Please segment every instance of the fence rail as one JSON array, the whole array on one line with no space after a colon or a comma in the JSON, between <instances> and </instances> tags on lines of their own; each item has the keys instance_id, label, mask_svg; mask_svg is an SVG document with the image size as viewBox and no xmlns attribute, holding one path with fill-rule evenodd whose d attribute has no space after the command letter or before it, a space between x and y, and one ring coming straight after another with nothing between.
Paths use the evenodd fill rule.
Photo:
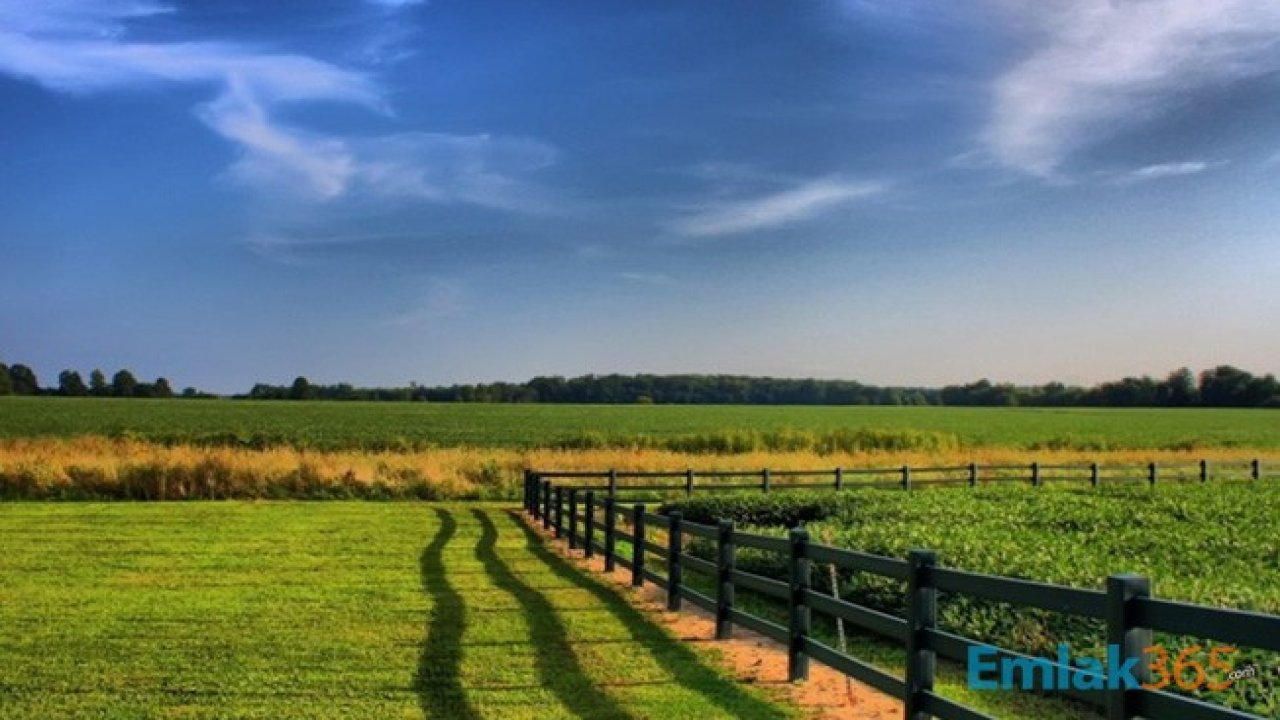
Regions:
<instances>
[{"instance_id":1,"label":"fence rail","mask_svg":"<svg viewBox=\"0 0 1280 720\"><path fill-rule=\"evenodd\" d=\"M785 644L788 652L788 676L791 681L807 679L811 658L900 700L907 720L992 720L990 716L934 692L937 657L964 663L972 647L988 648L999 657L1038 663L1060 677L1069 676L1105 683L1110 676L1000 648L938 628L937 595L942 592L1105 621L1107 643L1119 647L1119 660L1140 659L1154 631L1182 634L1280 653L1280 616L1154 599L1148 578L1126 574L1108 576L1105 591L1066 587L941 567L931 550L913 550L905 560L812 543L803 527L790 530L786 538L739 532L732 521L722 520L715 526L687 522L678 511L663 515L650 512L643 503L625 504L618 498L620 478L669 476L657 473L539 473L526 473L525 510L546 528L589 557L602 553L607 573L619 565L630 570L633 587L651 583L666 590L667 609L678 612L685 600L715 614L715 639L729 638L737 625ZM1156 720L1256 720L1259 716L1160 690L1125 687L1119 682L1115 688L1087 691L1064 688L1053 691L1102 709L1109 720L1144 717ZM906 582L906 614L900 617L813 591L809 580L814 562ZM826 645L812 634L813 613L844 622L905 647L905 677L899 677ZM786 582L736 568L737 550L740 546L784 557L789 570ZM734 601L739 589L776 599L787 605L786 625L747 612ZM688 553L685 540L694 537L715 541L714 561ZM608 478L606 487L552 486L551 478ZM713 597L690 587L683 578L686 571L701 574L715 590ZM915 472L950 471L955 468L895 469L906 480ZM1249 480L1261 478L1259 461L1247 465ZM759 470L763 489L768 492L773 473ZM1209 479L1205 462L1197 464L1201 482ZM846 471L836 470L834 487L841 487ZM1152 464L1147 480L1156 483L1160 477ZM1036 474L1044 467L1009 466ZM1096 484L1099 466L1086 466ZM809 475L808 471L786 471L791 478ZM693 487L691 471L685 471L686 488ZM631 546L625 556L619 547L619 540ZM666 574L650 567L651 558ZM973 477L972 464L963 470Z\"/></svg>"},{"instance_id":2,"label":"fence rail","mask_svg":"<svg viewBox=\"0 0 1280 720\"><path fill-rule=\"evenodd\" d=\"M555 486L566 489L603 491L613 496L623 493L685 492L757 489L766 492L776 489L809 489L865 487L895 487L910 491L915 486L948 485L969 485L1005 482L1023 482L1038 487L1046 483L1087 482L1096 487L1103 483L1145 482L1151 485L1169 481L1192 482L1275 479L1260 459L1214 462L1203 460L1167 463L1085 464L1009 464L941 466L912 466L837 468L810 470L776 470L772 469L696 471L692 469L676 471L528 471L525 477L535 476L543 480L572 481ZM526 484L526 503L536 489ZM815 478L831 478L821 482L796 482ZM677 484L656 481L676 479L683 480ZM753 482L740 482L749 477Z\"/></svg>"}]
</instances>

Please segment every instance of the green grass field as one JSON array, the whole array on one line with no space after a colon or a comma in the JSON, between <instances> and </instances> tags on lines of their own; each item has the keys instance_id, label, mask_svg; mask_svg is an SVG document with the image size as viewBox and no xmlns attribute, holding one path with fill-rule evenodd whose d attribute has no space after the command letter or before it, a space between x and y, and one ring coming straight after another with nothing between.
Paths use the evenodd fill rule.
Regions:
<instances>
[{"instance_id":1,"label":"green grass field","mask_svg":"<svg viewBox=\"0 0 1280 720\"><path fill-rule=\"evenodd\" d=\"M793 714L755 689L732 682L700 651L674 640L618 595L557 557L505 510L493 506L353 503L45 504L0 504L0 718L514 718L623 717L784 718Z\"/></svg>"},{"instance_id":2,"label":"green grass field","mask_svg":"<svg viewBox=\"0 0 1280 720\"><path fill-rule=\"evenodd\" d=\"M1280 412L1269 410L1203 409L1047 409L1015 408L727 406L605 406L141 400L0 397L0 438L127 434L158 441L275 442L331 449L397 446L452 446L523 447L561 443L592 434L623 438L641 436L663 438L739 430L824 432L853 428L926 431L954 435L964 444L1013 447L1126 448L1231 447L1280 448Z\"/></svg>"},{"instance_id":3,"label":"green grass field","mask_svg":"<svg viewBox=\"0 0 1280 720\"><path fill-rule=\"evenodd\" d=\"M1109 575L1131 572L1149 576L1156 597L1275 614L1280 611L1280 481L1226 481L1220 484L1168 483L1150 489L1143 482L1094 488L1078 484L1052 484L1040 489L1011 485L898 492L852 489L837 499L829 492L710 494L676 502L689 518L701 523L728 516L748 525L763 521L766 533L781 534L801 516L814 519L805 525L813 537L830 544L901 559L914 547L938 551L940 564L969 571L1100 590ZM1042 656L1052 656L1058 644L1067 641L1075 652L1100 657L1106 652L1103 622L944 594L940 601L939 622L947 630L999 646ZM1271 673L1241 682L1225 692L1202 692L1201 698L1268 717L1280 717L1280 676ZM902 616L904 588L898 583L873 576L846 574L841 583L842 596L859 604ZM783 558L744 550L738 564L783 580L788 572ZM1242 647L1233 661L1280 669L1280 654ZM1156 639L1174 652L1194 644L1209 646L1222 643L1159 633ZM819 573L818 583L828 592L831 584ZM775 616L785 615L785 607L774 608Z\"/></svg>"}]
</instances>

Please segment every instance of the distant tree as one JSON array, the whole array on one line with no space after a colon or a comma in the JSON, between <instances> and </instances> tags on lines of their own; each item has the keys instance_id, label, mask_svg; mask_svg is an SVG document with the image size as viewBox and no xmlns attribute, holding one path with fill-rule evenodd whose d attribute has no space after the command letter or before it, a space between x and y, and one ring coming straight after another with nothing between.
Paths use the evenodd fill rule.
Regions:
<instances>
[{"instance_id":1,"label":"distant tree","mask_svg":"<svg viewBox=\"0 0 1280 720\"><path fill-rule=\"evenodd\" d=\"M137 380L131 372L125 369L121 369L113 375L111 383L111 395L118 397L133 397L137 394L138 384Z\"/></svg>"},{"instance_id":2,"label":"distant tree","mask_svg":"<svg viewBox=\"0 0 1280 720\"><path fill-rule=\"evenodd\" d=\"M307 378L299 376L293 381L288 394L288 398L294 400L305 400L314 398L315 394L313 389Z\"/></svg>"},{"instance_id":3,"label":"distant tree","mask_svg":"<svg viewBox=\"0 0 1280 720\"><path fill-rule=\"evenodd\" d=\"M35 395L39 393L39 386L37 378L33 370L28 366L21 364L15 364L9 368L8 372L13 394L18 395Z\"/></svg>"},{"instance_id":4,"label":"distant tree","mask_svg":"<svg viewBox=\"0 0 1280 720\"><path fill-rule=\"evenodd\" d=\"M174 393L167 379L163 377L159 377L152 385L153 391L153 395L158 398L172 398Z\"/></svg>"},{"instance_id":5,"label":"distant tree","mask_svg":"<svg viewBox=\"0 0 1280 720\"><path fill-rule=\"evenodd\" d=\"M1280 384L1273 375L1269 374L1264 376L1255 377L1248 385L1246 396L1246 405L1258 407L1263 406L1273 407L1280 406Z\"/></svg>"},{"instance_id":6,"label":"distant tree","mask_svg":"<svg viewBox=\"0 0 1280 720\"><path fill-rule=\"evenodd\" d=\"M59 375L59 394L65 396L78 397L87 395L89 391L78 371L68 370L64 370Z\"/></svg>"},{"instance_id":7,"label":"distant tree","mask_svg":"<svg viewBox=\"0 0 1280 720\"><path fill-rule=\"evenodd\" d=\"M1176 407L1185 407L1197 404L1200 398L1199 390L1196 378L1190 369L1184 367L1170 373L1157 387L1157 394L1161 405Z\"/></svg>"},{"instance_id":8,"label":"distant tree","mask_svg":"<svg viewBox=\"0 0 1280 720\"><path fill-rule=\"evenodd\" d=\"M110 392L105 375L101 369L95 369L90 373L89 390L91 395L100 397L109 395Z\"/></svg>"},{"instance_id":9,"label":"distant tree","mask_svg":"<svg viewBox=\"0 0 1280 720\"><path fill-rule=\"evenodd\" d=\"M9 374L9 369L7 365L0 363L0 396L11 395L13 392L12 383Z\"/></svg>"},{"instance_id":10,"label":"distant tree","mask_svg":"<svg viewBox=\"0 0 1280 720\"><path fill-rule=\"evenodd\" d=\"M1250 387L1255 378L1249 373L1231 366L1224 365L1202 372L1200 378L1200 395L1202 403L1207 406L1238 406L1247 405Z\"/></svg>"}]
</instances>

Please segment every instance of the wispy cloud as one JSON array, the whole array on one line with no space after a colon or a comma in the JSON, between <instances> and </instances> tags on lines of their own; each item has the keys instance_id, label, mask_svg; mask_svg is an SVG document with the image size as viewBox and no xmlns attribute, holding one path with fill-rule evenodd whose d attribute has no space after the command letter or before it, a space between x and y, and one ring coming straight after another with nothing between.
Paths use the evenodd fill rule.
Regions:
<instances>
[{"instance_id":1,"label":"wispy cloud","mask_svg":"<svg viewBox=\"0 0 1280 720\"><path fill-rule=\"evenodd\" d=\"M698 207L670 224L670 230L683 237L700 238L739 234L785 225L810 219L853 201L878 195L886 189L882 183L827 177L807 181L787 189L746 199L724 200Z\"/></svg>"},{"instance_id":2,"label":"wispy cloud","mask_svg":"<svg viewBox=\"0 0 1280 720\"><path fill-rule=\"evenodd\" d=\"M618 276L626 281L640 285L657 286L670 286L675 284L675 279L670 275L663 273L653 273L629 271L618 273Z\"/></svg>"},{"instance_id":3,"label":"wispy cloud","mask_svg":"<svg viewBox=\"0 0 1280 720\"><path fill-rule=\"evenodd\" d=\"M465 312L468 306L468 292L465 284L457 278L428 278L422 290L422 300L408 310L385 319L383 325L402 327L422 325L435 320L456 316Z\"/></svg>"},{"instance_id":4,"label":"wispy cloud","mask_svg":"<svg viewBox=\"0 0 1280 720\"><path fill-rule=\"evenodd\" d=\"M983 136L984 146L998 164L1040 177L1053 177L1071 153L1159 115L1199 90L1280 71L1280 4L1250 0L1149 0L1141 2L1106 0L1048 0L1031 4L1000 0L1020 26L1039 39L1033 52L995 81L993 114Z\"/></svg>"},{"instance_id":5,"label":"wispy cloud","mask_svg":"<svg viewBox=\"0 0 1280 720\"><path fill-rule=\"evenodd\" d=\"M129 21L172 11L154 3L113 0L64 0L46 4L0 0L0 72L37 83L58 93L85 94L149 84L170 83L209 85L215 96L195 109L198 118L239 150L226 176L259 192L309 201L329 201L344 196L367 194L437 203L466 203L507 210L538 211L549 201L521 177L554 162L555 150L536 141L477 135L409 133L371 137L341 136L310 131L279 120L282 105L317 101L352 104L389 116L383 89L368 75L307 56L267 51L255 46L229 42L196 41L164 43L133 42L129 37Z\"/></svg>"},{"instance_id":6,"label":"wispy cloud","mask_svg":"<svg viewBox=\"0 0 1280 720\"><path fill-rule=\"evenodd\" d=\"M1221 164L1202 161L1184 161L1153 164L1115 175L1111 181L1115 184L1133 184L1147 182L1155 180L1199 174L1211 169Z\"/></svg>"}]
</instances>

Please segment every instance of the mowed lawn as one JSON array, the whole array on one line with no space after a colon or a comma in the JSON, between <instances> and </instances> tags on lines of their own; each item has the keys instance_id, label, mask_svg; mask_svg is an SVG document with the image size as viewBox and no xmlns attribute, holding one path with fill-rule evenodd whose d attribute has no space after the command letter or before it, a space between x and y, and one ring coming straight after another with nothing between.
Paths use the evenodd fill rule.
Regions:
<instances>
[{"instance_id":1,"label":"mowed lawn","mask_svg":"<svg viewBox=\"0 0 1280 720\"><path fill-rule=\"evenodd\" d=\"M502 506L404 503L225 503L173 504L3 504L0 516L0 718L334 718L791 717L792 711L729 679L702 651L677 642L608 588L553 555Z\"/></svg>"}]
</instances>

